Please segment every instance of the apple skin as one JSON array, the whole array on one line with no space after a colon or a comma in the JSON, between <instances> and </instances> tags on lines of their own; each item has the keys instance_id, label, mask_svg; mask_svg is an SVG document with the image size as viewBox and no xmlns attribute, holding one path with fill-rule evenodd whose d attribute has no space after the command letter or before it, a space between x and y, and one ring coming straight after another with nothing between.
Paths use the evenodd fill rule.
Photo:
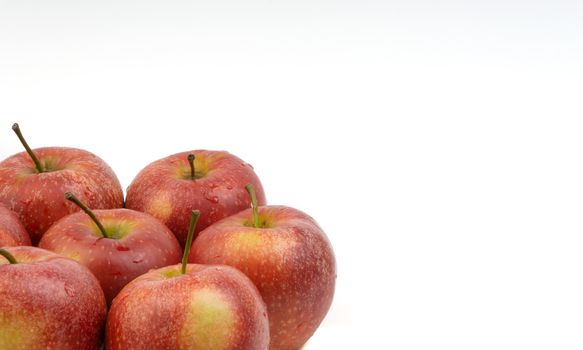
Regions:
<instances>
[{"instance_id":1,"label":"apple skin","mask_svg":"<svg viewBox=\"0 0 583 350\"><path fill-rule=\"evenodd\" d=\"M105 294L108 306L118 293L128 282L152 269L174 264L180 262L182 257L181 247L171 231L162 223L150 215L132 210L126 209L111 209L109 210L94 210L93 212L105 228L108 234L116 233L124 236L117 239L103 237L97 226L87 214L81 212L70 214L57 222L45 233L38 246L73 259L85 266L97 277Z\"/></svg>"},{"instance_id":2,"label":"apple skin","mask_svg":"<svg viewBox=\"0 0 583 350\"><path fill-rule=\"evenodd\" d=\"M5 258L0 255L0 331L0 349L21 350L43 350L47 349L72 350L98 349L101 344L101 337L107 310L104 296L97 280L86 268L72 260L42 249L33 247L5 247L16 259L18 264L9 264Z\"/></svg>"},{"instance_id":3,"label":"apple skin","mask_svg":"<svg viewBox=\"0 0 583 350\"><path fill-rule=\"evenodd\" d=\"M182 246L185 244L191 211L196 209L200 211L201 215L196 228L195 235L216 221L250 207L250 199L244 187L247 183L251 183L255 188L259 205L264 205L266 201L264 192L259 179L250 165L230 153L223 151L196 150L194 151L178 153L156 161L145 167L136 177L127 189L126 207L151 214L168 226L175 234ZM195 155L195 169L202 177L192 180L190 176L190 166L187 158L190 153Z\"/></svg>"},{"instance_id":4,"label":"apple skin","mask_svg":"<svg viewBox=\"0 0 583 350\"><path fill-rule=\"evenodd\" d=\"M30 238L26 230L16 214L4 206L0 204L0 247L7 246L30 246L31 244Z\"/></svg>"},{"instance_id":5,"label":"apple skin","mask_svg":"<svg viewBox=\"0 0 583 350\"><path fill-rule=\"evenodd\" d=\"M300 348L313 334L327 313L333 299L336 277L336 264L334 254L328 238L312 217L298 210L283 206L258 207L260 221L267 226L263 228L254 228L251 208L222 220L203 230L195 240L190 251L189 262L203 264L223 264L235 267L247 275L258 288L267 306L270 323L271 344L269 349L278 350L294 350Z\"/></svg>"},{"instance_id":6,"label":"apple skin","mask_svg":"<svg viewBox=\"0 0 583 350\"><path fill-rule=\"evenodd\" d=\"M253 283L241 272L231 267L189 264L184 275L180 274L181 264L148 272L129 283L114 300L108 317L106 329L106 346L107 350L178 349L262 350L268 348L269 340L269 324L265 305Z\"/></svg>"},{"instance_id":7,"label":"apple skin","mask_svg":"<svg viewBox=\"0 0 583 350\"><path fill-rule=\"evenodd\" d=\"M0 202L18 214L21 221L30 235L33 244L37 244L44 233L53 223L64 216L79 210L74 204L70 203L63 197L63 193L69 191L74 193L91 208L106 209L123 207L123 190L114 172L102 159L91 153L80 149L60 147L48 147L33 150L43 166L53 171L38 173L29 155L25 152L18 153L0 162Z\"/></svg>"}]
</instances>

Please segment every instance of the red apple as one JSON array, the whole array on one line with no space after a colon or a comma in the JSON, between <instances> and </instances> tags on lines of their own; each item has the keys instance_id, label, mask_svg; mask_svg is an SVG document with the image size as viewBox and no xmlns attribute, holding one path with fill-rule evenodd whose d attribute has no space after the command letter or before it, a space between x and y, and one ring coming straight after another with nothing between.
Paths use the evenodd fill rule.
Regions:
<instances>
[{"instance_id":1,"label":"red apple","mask_svg":"<svg viewBox=\"0 0 583 350\"><path fill-rule=\"evenodd\" d=\"M118 293L128 282L152 269L178 263L181 258L182 249L171 231L157 219L147 214L127 209L91 210L70 193L66 193L67 198L83 208L84 212L80 212L68 215L57 222L47 231L38 246L71 258L89 268L99 281L105 293L108 305Z\"/></svg>"},{"instance_id":2,"label":"red apple","mask_svg":"<svg viewBox=\"0 0 583 350\"><path fill-rule=\"evenodd\" d=\"M200 224L196 227L198 232L219 220L247 208L250 204L249 198L244 189L244 184L251 183L256 187L259 204L265 204L265 196L260 182L250 165L235 156L223 151L198 150L189 152L178 153L156 161L144 168L135 178L127 190L126 207L151 214L167 225L174 233L183 246L185 241L188 227L188 218L192 210L196 209L201 212Z\"/></svg>"},{"instance_id":3,"label":"red apple","mask_svg":"<svg viewBox=\"0 0 583 350\"><path fill-rule=\"evenodd\" d=\"M265 305L253 283L241 272L229 266L206 266L186 263L188 252L186 250L182 264L166 267L148 272L129 283L114 300L108 317L106 329L106 346L107 350L180 349L263 350L268 348L269 340L269 325Z\"/></svg>"},{"instance_id":4,"label":"red apple","mask_svg":"<svg viewBox=\"0 0 583 350\"><path fill-rule=\"evenodd\" d=\"M254 203L253 210L249 209L224 219L203 230L195 240L189 258L190 262L204 264L223 264L235 267L247 275L258 288L267 306L270 323L271 344L269 349L286 350L298 349L311 337L327 313L333 298L336 276L336 266L334 254L328 238L313 218L298 210L283 206L268 206L258 208ZM252 185L247 187L253 197Z\"/></svg>"},{"instance_id":5,"label":"red apple","mask_svg":"<svg viewBox=\"0 0 583 350\"><path fill-rule=\"evenodd\" d=\"M5 246L9 246L32 245L28 234L18 217L15 213L4 206L0 204L0 247Z\"/></svg>"},{"instance_id":6,"label":"red apple","mask_svg":"<svg viewBox=\"0 0 583 350\"><path fill-rule=\"evenodd\" d=\"M18 124L14 124L13 129L17 134L27 151L13 155L0 163L0 201L10 209L16 212L30 235L32 242L36 244L47 229L55 222L62 217L78 210L78 208L64 200L63 193L67 191L71 191L78 194L81 199L93 208L104 209L123 207L123 191L117 177L109 166L101 159L95 155L86 151L73 148L53 147L31 150L20 132Z\"/></svg>"},{"instance_id":7,"label":"red apple","mask_svg":"<svg viewBox=\"0 0 583 350\"><path fill-rule=\"evenodd\" d=\"M101 343L101 336L106 316L106 305L104 295L97 280L86 268L72 260L42 249L31 247L8 247L0 250L0 349L21 350L33 350L56 349L63 350L98 349Z\"/></svg>"}]
</instances>

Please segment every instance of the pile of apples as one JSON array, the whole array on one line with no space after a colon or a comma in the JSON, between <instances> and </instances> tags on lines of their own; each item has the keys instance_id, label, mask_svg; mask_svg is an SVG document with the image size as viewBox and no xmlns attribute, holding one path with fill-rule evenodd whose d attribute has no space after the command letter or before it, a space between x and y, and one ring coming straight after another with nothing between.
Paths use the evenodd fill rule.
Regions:
<instances>
[{"instance_id":1,"label":"pile of apples","mask_svg":"<svg viewBox=\"0 0 583 350\"><path fill-rule=\"evenodd\" d=\"M233 155L223 151L197 150L175 154L151 163L140 172L128 187L125 201L120 183L112 169L99 157L81 149L58 147L30 149L16 123L13 129L26 150L0 162L0 349L50 349L67 350L98 349L104 345L106 349L247 349L296 350L313 335L329 309L333 298L336 276L335 258L329 240L314 219L299 210L283 206L266 206L266 198L260 181L250 165Z\"/></svg>"}]
</instances>

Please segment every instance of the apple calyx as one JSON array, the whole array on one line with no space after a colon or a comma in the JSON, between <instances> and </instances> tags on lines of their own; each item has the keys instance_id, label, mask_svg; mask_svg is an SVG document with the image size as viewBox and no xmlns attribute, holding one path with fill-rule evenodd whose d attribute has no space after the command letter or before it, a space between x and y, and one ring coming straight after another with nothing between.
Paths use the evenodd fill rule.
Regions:
<instances>
[{"instance_id":1,"label":"apple calyx","mask_svg":"<svg viewBox=\"0 0 583 350\"><path fill-rule=\"evenodd\" d=\"M66 199L74 203L80 208L92 219L99 229L103 237L110 238L101 222L100 222L92 211L72 193L67 191L64 195Z\"/></svg>"},{"instance_id":2,"label":"apple calyx","mask_svg":"<svg viewBox=\"0 0 583 350\"><path fill-rule=\"evenodd\" d=\"M194 165L195 155L193 154L189 154L187 158L190 166L190 172L191 170L190 176L191 174L191 180L195 181L195 169Z\"/></svg>"},{"instance_id":3,"label":"apple calyx","mask_svg":"<svg viewBox=\"0 0 583 350\"><path fill-rule=\"evenodd\" d=\"M192 244L194 237L194 233L197 222L200 216L200 210L193 210L189 227L187 238L183 255L182 260L181 270L181 274L185 274L189 255Z\"/></svg>"},{"instance_id":4,"label":"apple calyx","mask_svg":"<svg viewBox=\"0 0 583 350\"><path fill-rule=\"evenodd\" d=\"M26 151L34 163L37 171L41 173L45 172L39 160L34 153L24 138L21 131L19 126L17 122L12 125L12 129L15 133L24 147Z\"/></svg>"},{"instance_id":5,"label":"apple calyx","mask_svg":"<svg viewBox=\"0 0 583 350\"><path fill-rule=\"evenodd\" d=\"M11 253L4 249L0 248L0 255L6 258L10 264L17 264L17 262L13 255Z\"/></svg>"},{"instance_id":6,"label":"apple calyx","mask_svg":"<svg viewBox=\"0 0 583 350\"><path fill-rule=\"evenodd\" d=\"M258 212L258 208L256 194L254 188L254 186L250 183L248 183L245 187L251 199L251 204L253 212L253 224L255 228L261 228L260 221Z\"/></svg>"}]
</instances>

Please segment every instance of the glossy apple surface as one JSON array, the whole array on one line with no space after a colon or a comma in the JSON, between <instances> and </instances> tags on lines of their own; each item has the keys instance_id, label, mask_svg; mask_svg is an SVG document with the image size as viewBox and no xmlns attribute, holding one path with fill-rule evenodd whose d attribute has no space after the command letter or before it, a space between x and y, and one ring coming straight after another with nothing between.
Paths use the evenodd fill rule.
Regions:
<instances>
[{"instance_id":1,"label":"glossy apple surface","mask_svg":"<svg viewBox=\"0 0 583 350\"><path fill-rule=\"evenodd\" d=\"M109 314L106 329L106 348L110 350L155 349L210 349L233 350L263 350L268 348L269 340L269 326L265 306L256 288L248 278L236 269L226 266L208 266L189 264L184 275L180 273L181 265L170 266L148 272L128 284L114 300Z\"/></svg>"},{"instance_id":2,"label":"glossy apple surface","mask_svg":"<svg viewBox=\"0 0 583 350\"><path fill-rule=\"evenodd\" d=\"M149 213L162 221L172 230L183 246L185 243L191 211L197 209L202 213L197 227L197 233L219 220L249 207L250 203L249 197L245 190L245 185L249 183L254 184L259 205L266 204L265 195L259 179L250 165L233 155L223 151L199 150L175 154L152 163L143 169L132 182L127 191L126 207L132 209ZM195 179L192 178L190 165L188 159L189 154L194 154Z\"/></svg>"},{"instance_id":3,"label":"glossy apple surface","mask_svg":"<svg viewBox=\"0 0 583 350\"><path fill-rule=\"evenodd\" d=\"M251 208L217 222L201 232L192 245L189 262L203 264L223 264L235 267L247 275L258 288L267 306L269 315L271 340L270 349L277 350L294 350L300 348L313 334L327 313L333 298L336 276L336 266L334 254L329 240L313 218L298 210L282 206L259 207L259 227L255 227Z\"/></svg>"},{"instance_id":4,"label":"glossy apple surface","mask_svg":"<svg viewBox=\"0 0 583 350\"><path fill-rule=\"evenodd\" d=\"M0 247L7 246L22 246L31 245L31 241L27 232L16 214L1 204L0 205Z\"/></svg>"},{"instance_id":5,"label":"glossy apple surface","mask_svg":"<svg viewBox=\"0 0 583 350\"><path fill-rule=\"evenodd\" d=\"M16 212L30 235L33 244L37 243L48 228L55 222L64 216L79 210L75 205L66 201L63 197L64 192L69 191L76 193L79 198L92 208L101 209L119 208L123 206L123 193L120 183L112 170L102 159L91 153L80 149L60 147L50 147L33 150L41 163L45 172L39 173L29 155L25 152L18 153L0 162L0 202L10 209Z\"/></svg>"},{"instance_id":6,"label":"glossy apple surface","mask_svg":"<svg viewBox=\"0 0 583 350\"><path fill-rule=\"evenodd\" d=\"M104 291L109 305L117 294L128 282L152 269L178 263L181 259L182 249L171 231L158 220L147 214L127 209L93 210L93 212L105 229L107 236L105 237L89 216L83 212L74 213L63 218L53 225L45 234L38 246L71 258L86 266L98 279Z\"/></svg>"},{"instance_id":7,"label":"glossy apple surface","mask_svg":"<svg viewBox=\"0 0 583 350\"><path fill-rule=\"evenodd\" d=\"M86 268L74 261L45 250L33 247L4 247L16 258L17 264L10 264L5 257L0 256L0 349L21 350L39 350L52 349L65 350L98 349L101 343L101 337L106 315L106 305L104 296L97 280Z\"/></svg>"}]
</instances>

